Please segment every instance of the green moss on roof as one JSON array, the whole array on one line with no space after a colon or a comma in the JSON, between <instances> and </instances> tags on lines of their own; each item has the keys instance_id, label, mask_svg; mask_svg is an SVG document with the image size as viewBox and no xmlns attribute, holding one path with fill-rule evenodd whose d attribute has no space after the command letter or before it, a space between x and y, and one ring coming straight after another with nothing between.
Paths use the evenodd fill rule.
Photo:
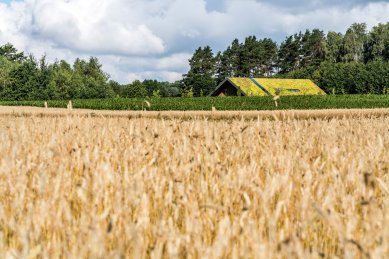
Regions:
<instances>
[{"instance_id":1,"label":"green moss on roof","mask_svg":"<svg viewBox=\"0 0 389 259\"><path fill-rule=\"evenodd\" d=\"M266 96L267 94L262 90L249 78L230 78L230 81L235 85L248 96Z\"/></svg>"},{"instance_id":2,"label":"green moss on roof","mask_svg":"<svg viewBox=\"0 0 389 259\"><path fill-rule=\"evenodd\" d=\"M302 79L280 79L258 78L230 78L229 80L237 87L242 91L248 96L265 96L267 95L266 91L273 96L278 95L325 95L325 92L321 89L314 83L310 80ZM264 89L262 91L261 87Z\"/></svg>"},{"instance_id":3,"label":"green moss on roof","mask_svg":"<svg viewBox=\"0 0 389 259\"><path fill-rule=\"evenodd\" d=\"M255 81L265 88L268 92L274 96L278 91L280 95L325 95L325 92L321 89L314 83L310 80L302 79L275 79L259 78L255 78Z\"/></svg>"}]
</instances>

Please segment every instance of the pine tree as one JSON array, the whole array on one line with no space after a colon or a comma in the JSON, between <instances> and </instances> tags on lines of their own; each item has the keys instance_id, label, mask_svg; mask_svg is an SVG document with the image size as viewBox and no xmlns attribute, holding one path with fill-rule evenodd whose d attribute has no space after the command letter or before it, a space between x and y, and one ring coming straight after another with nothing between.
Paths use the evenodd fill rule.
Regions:
<instances>
[{"instance_id":1,"label":"pine tree","mask_svg":"<svg viewBox=\"0 0 389 259\"><path fill-rule=\"evenodd\" d=\"M319 66L325 59L327 51L326 41L325 37L324 32L318 29L314 29L311 33L308 29L302 38L302 47L300 55L301 55L301 59L300 68L304 67L313 66Z\"/></svg>"},{"instance_id":2,"label":"pine tree","mask_svg":"<svg viewBox=\"0 0 389 259\"><path fill-rule=\"evenodd\" d=\"M215 73L215 59L212 50L209 46L203 48L201 47L196 50L193 56L189 61L190 69L188 73L184 77L185 88L189 89L193 89L193 93L195 97L202 96L200 94L207 95L215 88L215 83L214 79Z\"/></svg>"},{"instance_id":3,"label":"pine tree","mask_svg":"<svg viewBox=\"0 0 389 259\"><path fill-rule=\"evenodd\" d=\"M293 71L299 68L301 64L301 51L302 43L301 45L302 37L301 31L299 34L295 34L286 38L286 39L283 43L282 41L278 54L278 60L277 65L281 74L285 74L289 72Z\"/></svg>"}]
</instances>

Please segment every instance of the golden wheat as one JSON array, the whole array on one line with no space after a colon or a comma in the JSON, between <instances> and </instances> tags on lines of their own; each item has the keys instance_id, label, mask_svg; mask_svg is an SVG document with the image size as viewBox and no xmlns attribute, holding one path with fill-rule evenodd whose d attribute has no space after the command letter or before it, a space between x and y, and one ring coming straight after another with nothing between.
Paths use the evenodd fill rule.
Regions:
<instances>
[{"instance_id":1,"label":"golden wheat","mask_svg":"<svg viewBox=\"0 0 389 259\"><path fill-rule=\"evenodd\" d=\"M303 112L271 112L264 117L254 113L237 113L229 117L220 111L194 114L162 113L119 113L16 108L0 108L0 258L19 258L290 258L386 258L389 254L389 120L387 110L349 111L352 115L346 113L317 111L318 118L313 117L314 112L304 112L310 116L302 116ZM215 113L224 114L213 120Z\"/></svg>"},{"instance_id":2,"label":"golden wheat","mask_svg":"<svg viewBox=\"0 0 389 259\"><path fill-rule=\"evenodd\" d=\"M14 107L0 106L0 116L21 117L28 117L32 116L39 117L57 117L80 116L115 118L140 118L163 119L206 119L220 120L241 119L249 120L256 119L273 119L277 120L292 119L320 119L363 117L370 117L374 116L378 117L385 116L389 116L389 108L363 109L365 110L358 109L304 110L289 110L263 111L218 111L213 107L211 111L106 111L108 110L100 111L84 109L64 109L54 108L46 109L35 107Z\"/></svg>"}]
</instances>

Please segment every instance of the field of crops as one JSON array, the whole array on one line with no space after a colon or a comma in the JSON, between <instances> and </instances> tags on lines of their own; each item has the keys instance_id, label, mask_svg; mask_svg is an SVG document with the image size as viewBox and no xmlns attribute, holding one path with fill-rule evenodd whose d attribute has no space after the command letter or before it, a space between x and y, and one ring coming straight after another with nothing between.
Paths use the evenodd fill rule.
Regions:
<instances>
[{"instance_id":1,"label":"field of crops","mask_svg":"<svg viewBox=\"0 0 389 259\"><path fill-rule=\"evenodd\" d=\"M228 120L213 120L208 117L195 116L184 120L174 113L153 117L141 116L135 117L96 112L71 111L30 108L0 107L0 258L286 258L385 258L389 253L389 111L352 111L353 115L331 116L331 110L325 118L309 116L299 120L285 112L283 117L277 117L276 112L269 112L271 120L261 117L244 119L233 116Z\"/></svg>"},{"instance_id":2,"label":"field of crops","mask_svg":"<svg viewBox=\"0 0 389 259\"><path fill-rule=\"evenodd\" d=\"M337 96L331 95L326 96L283 96L276 104L272 97L243 97L239 98L233 97L212 98L208 97L198 98L157 98L135 99L110 99L88 100L73 100L73 108L104 110L140 110L163 111L169 111L174 110L178 111L211 110L213 106L218 110L285 110L296 109L300 110L317 109L337 109L368 108L389 108L389 95L341 95ZM12 101L10 102L0 101L0 105L23 106L33 106L44 107L44 101ZM69 101L47 101L48 107L66 108Z\"/></svg>"}]
</instances>

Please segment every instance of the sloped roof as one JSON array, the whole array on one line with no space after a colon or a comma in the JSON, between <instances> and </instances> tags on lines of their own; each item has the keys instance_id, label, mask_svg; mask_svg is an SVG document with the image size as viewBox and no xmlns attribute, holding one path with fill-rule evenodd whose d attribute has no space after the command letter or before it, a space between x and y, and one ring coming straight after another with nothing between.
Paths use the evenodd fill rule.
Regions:
<instances>
[{"instance_id":1,"label":"sloped roof","mask_svg":"<svg viewBox=\"0 0 389 259\"><path fill-rule=\"evenodd\" d=\"M310 80L304 79L281 79L259 78L241 78L236 77L232 78L229 78L219 85L215 91L211 95L221 88L228 81L235 87L242 92L243 95L248 96L264 96L287 95L325 95L325 92L321 89L314 83Z\"/></svg>"},{"instance_id":2,"label":"sloped roof","mask_svg":"<svg viewBox=\"0 0 389 259\"><path fill-rule=\"evenodd\" d=\"M255 83L255 81L249 78L229 78L228 80L236 87L242 91L246 96L267 96L268 94Z\"/></svg>"}]
</instances>

